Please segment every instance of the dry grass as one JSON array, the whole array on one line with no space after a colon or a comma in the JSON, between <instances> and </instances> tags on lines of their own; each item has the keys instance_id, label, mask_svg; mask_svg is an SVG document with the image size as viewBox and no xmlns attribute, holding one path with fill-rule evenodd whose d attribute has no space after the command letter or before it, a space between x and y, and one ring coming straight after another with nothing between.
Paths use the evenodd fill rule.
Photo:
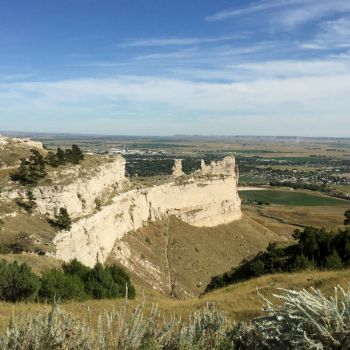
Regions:
<instances>
[{"instance_id":1,"label":"dry grass","mask_svg":"<svg viewBox=\"0 0 350 350\"><path fill-rule=\"evenodd\" d=\"M7 262L11 262L16 261L20 264L25 263L31 267L33 272L39 275L46 271L50 270L54 268L60 268L62 263L58 260L47 256L39 256L35 254L25 253L19 254L4 254L0 255L0 260L6 260Z\"/></svg>"},{"instance_id":2,"label":"dry grass","mask_svg":"<svg viewBox=\"0 0 350 350\"><path fill-rule=\"evenodd\" d=\"M45 217L40 215L31 215L24 213L20 211L17 211L17 215L14 217L6 217L1 220L5 223L1 225L0 232L1 236L0 241L5 244L10 244L19 243L20 237L34 235L38 237L44 241L43 243L49 243L55 235L56 231L52 226L50 226Z\"/></svg>"},{"instance_id":3,"label":"dry grass","mask_svg":"<svg viewBox=\"0 0 350 350\"><path fill-rule=\"evenodd\" d=\"M290 237L294 230L303 226L325 227L327 229L332 230L336 230L343 225L344 217L344 212L350 207L346 206L312 207L299 207L277 206L253 206L247 205L242 207L243 212L248 216L257 221L262 225L277 233L283 233L288 237Z\"/></svg>"},{"instance_id":4,"label":"dry grass","mask_svg":"<svg viewBox=\"0 0 350 350\"><path fill-rule=\"evenodd\" d=\"M170 293L169 276L177 282L176 292L181 296L197 295L203 291L212 276L222 273L239 264L242 259L255 254L266 248L270 241L286 241L285 237L272 232L247 216L244 216L241 220L211 228L191 226L173 217L170 218L169 222L165 221L154 223L150 223L145 227L122 238L121 242L126 244L131 248L132 256L126 264L123 260L116 260L128 267L132 271L136 271L145 286L154 285L166 293ZM110 262L114 260L111 254ZM119 249L117 243L115 249ZM121 245L120 250L125 249Z\"/></svg>"},{"instance_id":5,"label":"dry grass","mask_svg":"<svg viewBox=\"0 0 350 350\"><path fill-rule=\"evenodd\" d=\"M129 301L130 310L140 303L144 300L146 301L146 313L150 308L152 303L157 303L161 311L169 316L175 313L185 319L192 312L207 304L209 302L213 302L219 309L227 312L237 320L247 320L261 314L262 301L257 292L257 287L264 296L270 297L276 292L276 288L290 288L299 290L305 288L315 287L320 289L327 295L332 294L335 286L339 285L343 287L347 288L349 281L349 269L334 271L311 271L289 274L281 274L269 275L230 286L205 295L201 297L182 300L171 299L155 291L145 288L143 294L139 286L137 289L138 293L136 300ZM115 300L92 300L81 302L69 302L62 305L63 309L82 319L87 319L89 314L93 323L97 322L97 318L100 313L114 307L122 307L124 300L119 299ZM31 303L19 303L15 304L0 302L0 329L3 329L7 324L13 311L17 318L26 313L32 313L43 309L46 305Z\"/></svg>"}]
</instances>

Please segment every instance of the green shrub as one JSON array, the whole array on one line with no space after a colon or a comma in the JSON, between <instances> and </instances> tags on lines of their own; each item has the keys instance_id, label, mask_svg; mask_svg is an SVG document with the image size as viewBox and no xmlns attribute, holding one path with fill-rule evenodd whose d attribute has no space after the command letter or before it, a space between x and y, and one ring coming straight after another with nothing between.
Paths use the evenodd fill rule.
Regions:
<instances>
[{"instance_id":1,"label":"green shrub","mask_svg":"<svg viewBox=\"0 0 350 350\"><path fill-rule=\"evenodd\" d=\"M127 296L132 300L135 296L135 289L131 282L129 277L125 270L116 265L104 266L101 264L96 264L94 268L92 269L82 264L75 259L63 265L63 270L65 274L79 278L84 285L86 295L93 299L115 298L119 298Z\"/></svg>"},{"instance_id":2,"label":"green shrub","mask_svg":"<svg viewBox=\"0 0 350 350\"><path fill-rule=\"evenodd\" d=\"M67 274L60 270L54 269L44 273L41 279L42 285L39 294L40 298L44 300L54 300L55 298L61 300L78 299L84 299L86 295L83 281L79 277L75 275L71 275Z\"/></svg>"},{"instance_id":3,"label":"green shrub","mask_svg":"<svg viewBox=\"0 0 350 350\"><path fill-rule=\"evenodd\" d=\"M75 164L79 164L82 159L83 161L84 157L83 153L81 150L77 145L72 145L72 148L70 149L66 149L64 155L64 160L69 163Z\"/></svg>"},{"instance_id":4,"label":"green shrub","mask_svg":"<svg viewBox=\"0 0 350 350\"><path fill-rule=\"evenodd\" d=\"M264 262L260 260L257 260L253 262L249 267L250 272L251 276L257 276L255 277L261 276L264 272L265 266Z\"/></svg>"},{"instance_id":5,"label":"green shrub","mask_svg":"<svg viewBox=\"0 0 350 350\"><path fill-rule=\"evenodd\" d=\"M88 267L84 265L76 259L72 259L69 263L64 263L62 266L63 270L66 274L78 276L83 282L85 280L87 275L91 269Z\"/></svg>"},{"instance_id":6,"label":"green shrub","mask_svg":"<svg viewBox=\"0 0 350 350\"><path fill-rule=\"evenodd\" d=\"M95 299L99 299L123 297L126 295L126 288L128 288L128 297L132 299L135 297L135 290L131 283L129 278L127 274L120 268L114 265L109 267L105 267L101 264L97 263L89 272L86 276L84 282L86 291L91 297Z\"/></svg>"},{"instance_id":7,"label":"green shrub","mask_svg":"<svg viewBox=\"0 0 350 350\"><path fill-rule=\"evenodd\" d=\"M10 263L5 262L7 261L0 261L0 300L15 302L28 299L33 299L36 297L40 287L40 281L38 277L34 274L32 272L30 267L24 263L20 265L16 262Z\"/></svg>"},{"instance_id":8,"label":"green shrub","mask_svg":"<svg viewBox=\"0 0 350 350\"><path fill-rule=\"evenodd\" d=\"M333 253L324 258L323 264L322 264L324 268L329 269L337 269L342 267L342 261L339 255L336 251L333 251Z\"/></svg>"}]
</instances>

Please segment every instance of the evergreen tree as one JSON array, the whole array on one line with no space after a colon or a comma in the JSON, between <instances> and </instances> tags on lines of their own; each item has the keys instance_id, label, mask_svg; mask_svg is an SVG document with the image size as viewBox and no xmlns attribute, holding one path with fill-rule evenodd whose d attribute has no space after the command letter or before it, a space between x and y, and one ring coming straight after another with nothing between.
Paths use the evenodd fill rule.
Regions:
<instances>
[{"instance_id":1,"label":"evergreen tree","mask_svg":"<svg viewBox=\"0 0 350 350\"><path fill-rule=\"evenodd\" d=\"M291 269L292 271L296 271L303 270L309 268L314 267L314 261L310 260L302 254L297 254L292 264Z\"/></svg>"},{"instance_id":2,"label":"evergreen tree","mask_svg":"<svg viewBox=\"0 0 350 350\"><path fill-rule=\"evenodd\" d=\"M71 154L71 162L74 164L79 164L81 160L85 159L84 158L83 152L81 150L77 145L72 145Z\"/></svg>"},{"instance_id":3,"label":"evergreen tree","mask_svg":"<svg viewBox=\"0 0 350 350\"><path fill-rule=\"evenodd\" d=\"M31 154L28 160L24 158L21 161L19 169L15 172L11 174L11 180L20 182L23 185L36 185L40 179L45 177L47 174L45 170L45 162L44 158L39 151L35 149L31 149Z\"/></svg>"},{"instance_id":4,"label":"evergreen tree","mask_svg":"<svg viewBox=\"0 0 350 350\"><path fill-rule=\"evenodd\" d=\"M52 152L49 152L47 156L46 155L46 160L47 164L48 164L53 167L58 167L59 165L59 163L57 153L56 154Z\"/></svg>"},{"instance_id":5,"label":"evergreen tree","mask_svg":"<svg viewBox=\"0 0 350 350\"><path fill-rule=\"evenodd\" d=\"M58 164L61 165L65 164L65 152L59 147L58 147L56 155L57 157Z\"/></svg>"},{"instance_id":6,"label":"evergreen tree","mask_svg":"<svg viewBox=\"0 0 350 350\"><path fill-rule=\"evenodd\" d=\"M55 269L44 273L41 279L42 286L39 292L40 299L47 299L52 300L55 298L63 300L76 299L83 299L87 296L85 292L83 281L79 277L75 275L71 275L67 274L62 271Z\"/></svg>"},{"instance_id":7,"label":"evergreen tree","mask_svg":"<svg viewBox=\"0 0 350 350\"><path fill-rule=\"evenodd\" d=\"M60 229L63 230L70 230L72 222L67 210L67 209L62 207L59 211L59 214L55 215L55 221L52 223Z\"/></svg>"},{"instance_id":8,"label":"evergreen tree","mask_svg":"<svg viewBox=\"0 0 350 350\"><path fill-rule=\"evenodd\" d=\"M322 264L323 267L327 269L337 269L342 267L342 262L340 257L338 253L334 250L332 254L327 256L324 260Z\"/></svg>"},{"instance_id":9,"label":"evergreen tree","mask_svg":"<svg viewBox=\"0 0 350 350\"><path fill-rule=\"evenodd\" d=\"M40 281L38 277L34 274L32 272L30 267L24 263L24 264L19 265L16 261L12 263L8 263L4 261L0 261L0 300L3 300L13 302L24 300L30 298L34 298L37 294L40 287Z\"/></svg>"}]
</instances>

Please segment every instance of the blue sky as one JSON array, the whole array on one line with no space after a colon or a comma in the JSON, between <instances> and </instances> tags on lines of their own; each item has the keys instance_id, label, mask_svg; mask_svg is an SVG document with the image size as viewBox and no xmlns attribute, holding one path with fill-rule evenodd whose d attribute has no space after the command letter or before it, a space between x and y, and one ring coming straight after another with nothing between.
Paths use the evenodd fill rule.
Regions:
<instances>
[{"instance_id":1,"label":"blue sky","mask_svg":"<svg viewBox=\"0 0 350 350\"><path fill-rule=\"evenodd\" d=\"M36 0L0 0L0 130L145 135L164 135L183 134L339 136L350 137L350 0L269 0L251 1L231 0L62 0L58 1Z\"/></svg>"}]
</instances>

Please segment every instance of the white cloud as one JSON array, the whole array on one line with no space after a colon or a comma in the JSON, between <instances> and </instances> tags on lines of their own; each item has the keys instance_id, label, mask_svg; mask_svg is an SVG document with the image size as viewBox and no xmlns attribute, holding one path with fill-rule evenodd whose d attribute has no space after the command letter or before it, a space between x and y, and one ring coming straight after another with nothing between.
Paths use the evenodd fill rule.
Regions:
<instances>
[{"instance_id":1,"label":"white cloud","mask_svg":"<svg viewBox=\"0 0 350 350\"><path fill-rule=\"evenodd\" d=\"M238 9L225 9L205 18L208 22L224 20L240 16L256 14L265 11L270 11L272 16L265 16L261 20L281 25L288 28L293 28L299 25L326 17L330 15L348 13L350 10L350 2L347 0L303 0L267 0L253 3L244 8ZM278 11L278 16L274 14L274 11Z\"/></svg>"},{"instance_id":2,"label":"white cloud","mask_svg":"<svg viewBox=\"0 0 350 350\"><path fill-rule=\"evenodd\" d=\"M175 46L182 46L203 44L223 42L224 41L230 41L235 39L244 37L244 34L240 34L236 35L225 36L213 37L176 37L154 38L150 38L129 40L119 46L123 47L152 47Z\"/></svg>"},{"instance_id":3,"label":"white cloud","mask_svg":"<svg viewBox=\"0 0 350 350\"><path fill-rule=\"evenodd\" d=\"M263 1L252 3L245 8L237 9L226 9L218 12L205 18L209 22L224 20L235 17L244 15L248 15L268 10L282 8L288 6L294 5L307 2L309 0L284 0L286 1L275 0L273 1L269 0L267 1Z\"/></svg>"},{"instance_id":4,"label":"white cloud","mask_svg":"<svg viewBox=\"0 0 350 350\"><path fill-rule=\"evenodd\" d=\"M315 49L344 48L350 47L350 16L342 17L335 20L327 21L320 24L321 30L316 36L312 42L306 43L302 45L304 48Z\"/></svg>"},{"instance_id":5,"label":"white cloud","mask_svg":"<svg viewBox=\"0 0 350 350\"><path fill-rule=\"evenodd\" d=\"M230 134L242 132L252 125L251 133L259 134L259 127L269 128L272 134L280 134L282 130L278 123L282 125L298 125L299 134L308 135L329 135L338 123L342 122L342 136L349 136L350 125L349 110L350 73L341 75L307 76L284 79L261 79L256 81L219 83L198 82L154 77L119 77L115 79L85 79L50 82L13 83L0 84L0 115L9 118L18 118L30 115L46 120L66 119L69 125L81 122L81 132L87 132L88 125L94 125L102 132L112 132L111 126L124 125L122 130L113 130L114 133L123 133L127 130L126 121L138 124L142 120L144 134L171 134L175 132L187 133L191 131L199 133L209 133L208 125L215 123L217 133ZM307 129L303 129L304 119L310 120ZM293 130L285 130L285 134L290 134ZM315 126L310 129L311 119ZM101 119L110 123L101 124ZM321 125L327 125L329 129L324 129Z\"/></svg>"}]
</instances>

